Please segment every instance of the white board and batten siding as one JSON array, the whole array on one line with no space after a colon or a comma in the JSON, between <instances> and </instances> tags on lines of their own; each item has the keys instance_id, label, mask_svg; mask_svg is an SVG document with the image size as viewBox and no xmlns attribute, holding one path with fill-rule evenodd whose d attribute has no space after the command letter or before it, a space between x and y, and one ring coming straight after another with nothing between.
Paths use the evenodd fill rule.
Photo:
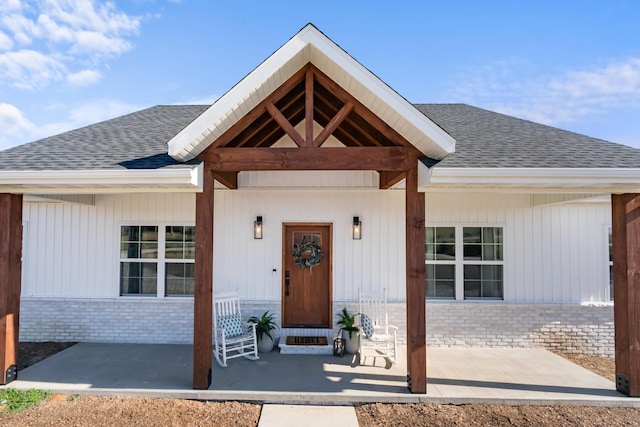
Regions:
<instances>
[{"instance_id":1,"label":"white board and batten siding","mask_svg":"<svg viewBox=\"0 0 640 427\"><path fill-rule=\"evenodd\" d=\"M233 191L215 191L215 212L214 284L217 290L239 289L243 298L250 300L279 301L281 293L282 222L329 222L333 224L333 296L336 301L356 300L358 288L388 288L390 300L405 300L405 251L404 194L402 190L380 191L365 188L357 190L325 189L244 189ZM610 224L610 206L606 204L559 204L534 206L531 195L478 193L452 194L426 194L426 224L434 225L504 226L504 247L505 301L521 303L596 303L609 301L606 227ZM94 206L65 203L26 203L24 211L25 232L22 297L96 298L119 298L119 230L121 225L187 225L195 223L195 198L193 194L153 194L96 195ZM352 216L362 218L363 240L351 240ZM258 214L264 218L264 239L253 240L253 222ZM362 186L371 184L367 177L361 176Z\"/></svg>"}]
</instances>

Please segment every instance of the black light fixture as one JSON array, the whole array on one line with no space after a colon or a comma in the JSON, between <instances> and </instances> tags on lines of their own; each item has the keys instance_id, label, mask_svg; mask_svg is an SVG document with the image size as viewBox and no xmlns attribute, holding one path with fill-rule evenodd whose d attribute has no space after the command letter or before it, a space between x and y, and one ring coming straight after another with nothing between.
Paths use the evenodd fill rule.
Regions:
<instances>
[{"instance_id":1,"label":"black light fixture","mask_svg":"<svg viewBox=\"0 0 640 427\"><path fill-rule=\"evenodd\" d=\"M354 216L353 219L353 223L352 236L353 240L360 240L361 238L361 224L362 224L358 216Z\"/></svg>"},{"instance_id":2,"label":"black light fixture","mask_svg":"<svg viewBox=\"0 0 640 427\"><path fill-rule=\"evenodd\" d=\"M263 221L262 216L257 216L255 221L254 222L254 239L262 239L263 237Z\"/></svg>"}]
</instances>

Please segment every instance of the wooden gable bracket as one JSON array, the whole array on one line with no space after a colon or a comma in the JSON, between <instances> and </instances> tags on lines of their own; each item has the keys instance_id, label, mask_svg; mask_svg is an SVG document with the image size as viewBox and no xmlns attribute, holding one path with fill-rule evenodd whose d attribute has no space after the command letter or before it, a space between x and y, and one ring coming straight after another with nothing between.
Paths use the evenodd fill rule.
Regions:
<instances>
[{"instance_id":1,"label":"wooden gable bracket","mask_svg":"<svg viewBox=\"0 0 640 427\"><path fill-rule=\"evenodd\" d=\"M401 135L344 89L312 64L308 63L240 119L198 156L213 172L215 178L229 188L237 188L237 171L295 170L375 170L380 172L380 189L391 188L404 178L404 171L414 166L421 153ZM288 135L298 148L268 148L283 134ZM344 143L346 147L321 147L332 134ZM319 121L323 128L315 138L313 134L314 121ZM300 132L294 127L304 119L304 132Z\"/></svg>"}]
</instances>

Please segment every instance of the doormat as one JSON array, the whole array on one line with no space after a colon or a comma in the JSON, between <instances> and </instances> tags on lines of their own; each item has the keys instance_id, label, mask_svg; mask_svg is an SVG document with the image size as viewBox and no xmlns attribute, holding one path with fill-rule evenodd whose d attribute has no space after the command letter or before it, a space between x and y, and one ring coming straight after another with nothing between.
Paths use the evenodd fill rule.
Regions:
<instances>
[{"instance_id":1,"label":"doormat","mask_svg":"<svg viewBox=\"0 0 640 427\"><path fill-rule=\"evenodd\" d=\"M286 340L286 345L327 345L327 337L305 336L288 336Z\"/></svg>"}]
</instances>

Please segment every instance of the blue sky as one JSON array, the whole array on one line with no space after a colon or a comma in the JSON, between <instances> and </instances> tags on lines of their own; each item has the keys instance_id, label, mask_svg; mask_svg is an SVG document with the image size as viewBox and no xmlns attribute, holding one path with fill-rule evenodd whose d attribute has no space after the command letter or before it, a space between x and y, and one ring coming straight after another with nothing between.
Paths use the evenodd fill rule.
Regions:
<instances>
[{"instance_id":1,"label":"blue sky","mask_svg":"<svg viewBox=\"0 0 640 427\"><path fill-rule=\"evenodd\" d=\"M212 103L310 21L323 32L412 103L451 103L462 102L640 148L640 2L636 0L436 1L297 1L121 0L108 2L83 0L0 0L0 148L6 148L158 104Z\"/></svg>"}]
</instances>

